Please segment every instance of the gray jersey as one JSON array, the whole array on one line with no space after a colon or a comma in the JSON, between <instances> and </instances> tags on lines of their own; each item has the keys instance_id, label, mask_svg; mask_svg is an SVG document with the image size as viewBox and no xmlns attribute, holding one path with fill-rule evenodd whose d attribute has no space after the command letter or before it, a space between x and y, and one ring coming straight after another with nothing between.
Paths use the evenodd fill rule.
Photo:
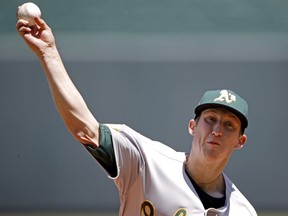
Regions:
<instances>
[{"instance_id":1,"label":"gray jersey","mask_svg":"<svg viewBox=\"0 0 288 216\"><path fill-rule=\"evenodd\" d=\"M146 137L138 133L125 125L107 125L111 130L117 166L118 175L113 179L119 191L121 207L118 215L129 216L134 216L138 215L145 216L196 216L211 215L255 216L257 213L249 202L229 179L224 173L223 173L226 185L226 202L224 207L217 209L210 208L205 210L191 182L185 172L185 163L187 154L181 152L177 152L169 147L159 142L153 141Z\"/></svg>"}]
</instances>

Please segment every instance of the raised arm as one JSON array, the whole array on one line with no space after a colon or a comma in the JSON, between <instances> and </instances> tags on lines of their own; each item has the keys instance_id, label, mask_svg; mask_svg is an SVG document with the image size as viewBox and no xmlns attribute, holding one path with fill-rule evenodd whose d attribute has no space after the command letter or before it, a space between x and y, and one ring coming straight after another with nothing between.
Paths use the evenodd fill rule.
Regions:
<instances>
[{"instance_id":1,"label":"raised arm","mask_svg":"<svg viewBox=\"0 0 288 216\"><path fill-rule=\"evenodd\" d=\"M17 23L16 28L19 34L38 57L40 61L48 81L54 100L59 112L67 127L74 137L80 142L94 147L94 148L99 146L99 124L91 113L82 97L70 78L64 66L56 46L54 36L50 27L46 24L44 20L39 18L34 18L37 25L29 27L27 21L23 20L19 20Z\"/></svg>"}]
</instances>

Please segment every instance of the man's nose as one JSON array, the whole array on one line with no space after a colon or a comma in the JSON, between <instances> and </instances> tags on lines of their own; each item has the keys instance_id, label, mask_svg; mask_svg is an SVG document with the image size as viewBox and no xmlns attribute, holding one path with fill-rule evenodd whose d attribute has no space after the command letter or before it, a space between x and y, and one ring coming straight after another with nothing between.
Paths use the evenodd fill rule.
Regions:
<instances>
[{"instance_id":1,"label":"man's nose","mask_svg":"<svg viewBox=\"0 0 288 216\"><path fill-rule=\"evenodd\" d=\"M214 126L213 128L212 135L218 136L222 136L222 133L221 122L217 122Z\"/></svg>"}]
</instances>

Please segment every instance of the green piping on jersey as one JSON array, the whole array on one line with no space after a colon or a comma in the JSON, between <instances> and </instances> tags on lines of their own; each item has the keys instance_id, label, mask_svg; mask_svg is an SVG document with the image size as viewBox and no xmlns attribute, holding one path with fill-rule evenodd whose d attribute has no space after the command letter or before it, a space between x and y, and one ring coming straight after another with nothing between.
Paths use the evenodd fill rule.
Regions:
<instances>
[{"instance_id":1,"label":"green piping on jersey","mask_svg":"<svg viewBox=\"0 0 288 216\"><path fill-rule=\"evenodd\" d=\"M111 132L109 128L105 125L100 123L99 128L99 132L100 140L99 138L100 143L99 147L95 149L90 146L84 145L86 148L90 153L100 164L109 174L112 178L117 176L117 167L115 157L113 144Z\"/></svg>"}]
</instances>

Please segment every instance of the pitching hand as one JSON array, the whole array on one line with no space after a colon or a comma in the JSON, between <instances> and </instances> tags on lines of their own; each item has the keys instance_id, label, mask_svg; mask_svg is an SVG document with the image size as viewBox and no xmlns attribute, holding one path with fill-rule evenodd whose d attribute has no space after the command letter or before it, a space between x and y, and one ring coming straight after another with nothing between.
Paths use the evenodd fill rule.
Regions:
<instances>
[{"instance_id":1,"label":"pitching hand","mask_svg":"<svg viewBox=\"0 0 288 216\"><path fill-rule=\"evenodd\" d=\"M28 21L26 21L22 19L18 20L17 25L16 23L16 28L19 34L25 41L30 48L39 56L44 55L47 50L51 48L55 48L55 39L52 32L51 28L47 25L43 19L39 18L35 18L36 25L28 27Z\"/></svg>"}]
</instances>

